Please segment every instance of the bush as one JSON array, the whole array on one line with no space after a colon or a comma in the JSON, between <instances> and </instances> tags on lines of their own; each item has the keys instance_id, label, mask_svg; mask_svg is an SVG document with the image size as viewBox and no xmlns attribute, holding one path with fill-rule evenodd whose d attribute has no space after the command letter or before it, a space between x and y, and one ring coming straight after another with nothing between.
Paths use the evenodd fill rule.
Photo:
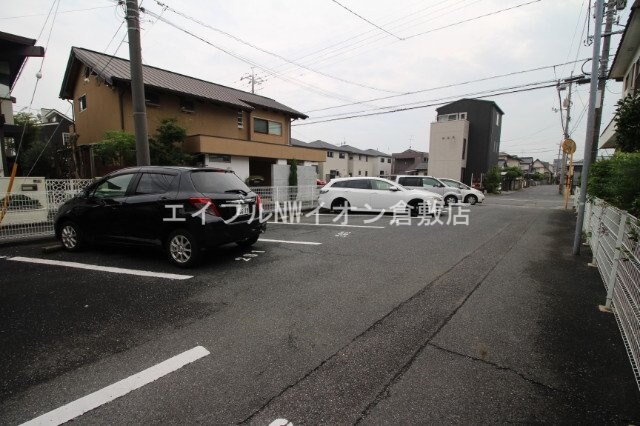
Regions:
<instances>
[{"instance_id":1,"label":"bush","mask_svg":"<svg viewBox=\"0 0 640 426\"><path fill-rule=\"evenodd\" d=\"M492 193L498 193L500 189L501 177L501 170L498 166L493 166L484 177L483 185L487 192Z\"/></svg>"},{"instance_id":2,"label":"bush","mask_svg":"<svg viewBox=\"0 0 640 426\"><path fill-rule=\"evenodd\" d=\"M618 101L617 105L615 118L616 122L616 146L623 152L640 152L640 95L629 95Z\"/></svg>"},{"instance_id":3,"label":"bush","mask_svg":"<svg viewBox=\"0 0 640 426\"><path fill-rule=\"evenodd\" d=\"M640 216L640 153L617 153L611 159L601 160L593 164L589 174L589 178L587 189L589 196L600 198L621 209L627 211L635 216Z\"/></svg>"}]
</instances>

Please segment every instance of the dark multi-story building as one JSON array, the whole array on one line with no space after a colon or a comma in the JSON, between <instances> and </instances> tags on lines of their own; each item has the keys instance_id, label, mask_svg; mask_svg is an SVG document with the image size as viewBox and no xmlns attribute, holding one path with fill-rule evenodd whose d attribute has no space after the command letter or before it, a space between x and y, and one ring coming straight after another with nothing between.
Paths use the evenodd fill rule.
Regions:
<instances>
[{"instance_id":1,"label":"dark multi-story building","mask_svg":"<svg viewBox=\"0 0 640 426\"><path fill-rule=\"evenodd\" d=\"M498 163L503 112L494 101L471 99L461 99L437 109L437 120L431 124L430 136L429 161L429 173L434 176L459 179L468 184L480 182L482 177L492 167Z\"/></svg>"}]
</instances>

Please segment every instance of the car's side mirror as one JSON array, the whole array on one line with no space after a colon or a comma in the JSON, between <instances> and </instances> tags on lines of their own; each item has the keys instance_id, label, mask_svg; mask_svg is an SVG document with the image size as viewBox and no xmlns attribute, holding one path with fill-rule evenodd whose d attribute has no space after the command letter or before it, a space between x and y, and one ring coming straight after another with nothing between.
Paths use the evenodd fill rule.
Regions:
<instances>
[{"instance_id":1,"label":"car's side mirror","mask_svg":"<svg viewBox=\"0 0 640 426\"><path fill-rule=\"evenodd\" d=\"M395 192L400 190L400 188L398 187L392 186L394 187L389 187L391 188L388 190L393 191Z\"/></svg>"}]
</instances>

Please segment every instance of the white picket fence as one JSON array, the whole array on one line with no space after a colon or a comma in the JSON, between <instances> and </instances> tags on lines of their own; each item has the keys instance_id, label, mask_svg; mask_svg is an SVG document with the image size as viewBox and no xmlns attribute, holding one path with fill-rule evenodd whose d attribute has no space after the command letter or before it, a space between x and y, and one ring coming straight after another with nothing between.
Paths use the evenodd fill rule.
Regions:
<instances>
[{"instance_id":1,"label":"white picket fence","mask_svg":"<svg viewBox=\"0 0 640 426\"><path fill-rule=\"evenodd\" d=\"M587 202L585 209L585 217L583 228L593 255L592 264L597 267L601 275L607 292L605 306L611 309L614 314L620 329L639 388L640 386L640 227L640 222L636 217L614 207L602 200L596 198Z\"/></svg>"},{"instance_id":2,"label":"white picket fence","mask_svg":"<svg viewBox=\"0 0 640 426\"><path fill-rule=\"evenodd\" d=\"M0 224L0 243L50 237L54 235L54 219L59 207L65 202L94 181L90 179L46 179L44 191L14 192L9 196L7 213ZM295 202L303 210L316 208L319 193L317 186L308 186L292 187L287 186L283 187L253 187L252 190L261 196L264 212L274 211L277 203ZM0 194L0 208L6 195Z\"/></svg>"}]
</instances>

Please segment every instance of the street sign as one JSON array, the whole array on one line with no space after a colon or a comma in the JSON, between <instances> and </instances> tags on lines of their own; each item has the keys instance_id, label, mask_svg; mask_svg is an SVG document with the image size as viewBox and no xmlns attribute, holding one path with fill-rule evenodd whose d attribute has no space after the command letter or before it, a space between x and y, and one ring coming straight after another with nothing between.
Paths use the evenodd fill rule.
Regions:
<instances>
[{"instance_id":1,"label":"street sign","mask_svg":"<svg viewBox=\"0 0 640 426\"><path fill-rule=\"evenodd\" d=\"M576 149L576 145L575 141L569 138L564 140L562 144L562 148L563 152L567 154L571 154L575 153Z\"/></svg>"}]
</instances>

